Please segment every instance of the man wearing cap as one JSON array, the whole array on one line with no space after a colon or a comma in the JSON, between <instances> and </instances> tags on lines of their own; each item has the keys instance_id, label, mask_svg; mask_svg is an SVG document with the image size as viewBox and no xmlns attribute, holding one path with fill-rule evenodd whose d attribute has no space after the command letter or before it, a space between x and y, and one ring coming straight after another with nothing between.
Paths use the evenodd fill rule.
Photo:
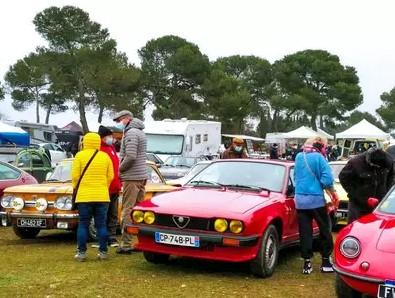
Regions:
<instances>
[{"instance_id":1,"label":"man wearing cap","mask_svg":"<svg viewBox=\"0 0 395 298\"><path fill-rule=\"evenodd\" d=\"M117 250L117 253L124 254L130 254L133 250L131 246L131 236L125 232L125 226L131 223L131 211L135 204L143 200L144 199L146 182L148 177L146 165L146 137L143 131L144 125L142 121L133 117L132 112L124 110L115 115L113 119L117 124L117 128L123 130L123 137L121 142L120 155L120 178L123 184L122 213L121 225L122 227L122 233L120 246Z\"/></svg>"},{"instance_id":2,"label":"man wearing cap","mask_svg":"<svg viewBox=\"0 0 395 298\"><path fill-rule=\"evenodd\" d=\"M99 128L98 133L101 139L101 144L100 151L107 153L111 160L113 165L114 174L114 178L109 188L110 202L107 214L107 226L109 237L108 244L113 247L119 246L116 239L116 232L118 221L118 200L119 194L121 190L121 182L119 176L119 159L116 153L114 145L114 140L112 135L112 131L108 128L101 125Z\"/></svg>"},{"instance_id":3,"label":"man wearing cap","mask_svg":"<svg viewBox=\"0 0 395 298\"><path fill-rule=\"evenodd\" d=\"M234 137L232 141L232 144L224 151L222 155L222 159L231 159L244 158L248 158L248 156L244 148L244 141L243 139L238 137Z\"/></svg>"}]
</instances>

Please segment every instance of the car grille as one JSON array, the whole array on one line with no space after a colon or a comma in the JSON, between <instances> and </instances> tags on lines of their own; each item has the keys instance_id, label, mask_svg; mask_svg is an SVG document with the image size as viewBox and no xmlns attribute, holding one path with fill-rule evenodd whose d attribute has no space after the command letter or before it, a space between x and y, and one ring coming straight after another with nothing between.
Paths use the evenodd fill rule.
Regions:
<instances>
[{"instance_id":1,"label":"car grille","mask_svg":"<svg viewBox=\"0 0 395 298\"><path fill-rule=\"evenodd\" d=\"M156 214L156 225L171 227L182 229L208 230L210 230L210 220L208 219L203 218L191 217L184 216L184 220L186 220L183 224L176 224L176 219L173 219L173 215ZM190 218L188 223L186 218ZM179 215L174 215L175 218Z\"/></svg>"},{"instance_id":2,"label":"car grille","mask_svg":"<svg viewBox=\"0 0 395 298\"><path fill-rule=\"evenodd\" d=\"M338 209L341 209L348 210L348 201L341 201L340 200Z\"/></svg>"}]
</instances>

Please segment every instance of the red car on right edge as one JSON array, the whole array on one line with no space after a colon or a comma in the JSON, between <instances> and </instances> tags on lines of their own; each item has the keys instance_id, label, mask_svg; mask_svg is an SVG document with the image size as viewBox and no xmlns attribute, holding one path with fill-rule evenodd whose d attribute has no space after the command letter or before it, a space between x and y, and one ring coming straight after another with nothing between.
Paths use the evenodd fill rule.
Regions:
<instances>
[{"instance_id":1,"label":"red car on right edge","mask_svg":"<svg viewBox=\"0 0 395 298\"><path fill-rule=\"evenodd\" d=\"M342 229L339 233L336 240L334 255L334 268L337 273L336 280L336 289L337 297L343 298L350 297L364 297L395 298L395 187L393 187L382 201L376 208L373 213L363 217Z\"/></svg>"}]
</instances>

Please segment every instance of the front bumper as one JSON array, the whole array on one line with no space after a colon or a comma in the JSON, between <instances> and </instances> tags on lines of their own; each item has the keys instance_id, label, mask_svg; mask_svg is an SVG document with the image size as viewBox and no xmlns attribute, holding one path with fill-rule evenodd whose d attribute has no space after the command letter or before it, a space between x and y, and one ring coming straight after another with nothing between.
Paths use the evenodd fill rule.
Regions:
<instances>
[{"instance_id":1,"label":"front bumper","mask_svg":"<svg viewBox=\"0 0 395 298\"><path fill-rule=\"evenodd\" d=\"M384 284L385 280L378 278L366 276L362 276L357 274L346 271L333 264L334 271L342 278L342 280L352 288L364 294L371 296L376 296L377 294L379 284Z\"/></svg>"},{"instance_id":2,"label":"front bumper","mask_svg":"<svg viewBox=\"0 0 395 298\"><path fill-rule=\"evenodd\" d=\"M226 234L221 234L214 232L198 232L191 230L187 231L156 226L134 225L128 225L125 229L131 228L139 231L135 233L138 237L138 241L137 248L143 251L196 258L233 262L244 262L255 258L258 249L259 235L241 236ZM164 244L155 242L155 232L179 235L199 236L200 242L200 247L193 247L179 246L168 244ZM230 239L236 241L237 245L228 245L224 243L224 239Z\"/></svg>"},{"instance_id":3,"label":"front bumper","mask_svg":"<svg viewBox=\"0 0 395 298\"><path fill-rule=\"evenodd\" d=\"M22 212L14 212L12 211L8 212L0 211L1 226L8 226L13 225L17 226L18 219L26 218L37 219L46 219L46 227L42 229L74 229L78 226L79 213L44 213Z\"/></svg>"}]
</instances>

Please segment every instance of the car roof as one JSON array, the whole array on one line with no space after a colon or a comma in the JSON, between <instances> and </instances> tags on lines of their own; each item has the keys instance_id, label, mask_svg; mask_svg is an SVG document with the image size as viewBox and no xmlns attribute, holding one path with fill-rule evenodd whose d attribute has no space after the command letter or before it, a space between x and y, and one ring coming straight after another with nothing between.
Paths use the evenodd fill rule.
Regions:
<instances>
[{"instance_id":1,"label":"car roof","mask_svg":"<svg viewBox=\"0 0 395 298\"><path fill-rule=\"evenodd\" d=\"M280 165L284 166L289 167L294 165L294 161L285 160L281 160L263 159L259 159L248 158L244 159L218 159L211 162L253 162L258 163L273 164Z\"/></svg>"}]
</instances>

